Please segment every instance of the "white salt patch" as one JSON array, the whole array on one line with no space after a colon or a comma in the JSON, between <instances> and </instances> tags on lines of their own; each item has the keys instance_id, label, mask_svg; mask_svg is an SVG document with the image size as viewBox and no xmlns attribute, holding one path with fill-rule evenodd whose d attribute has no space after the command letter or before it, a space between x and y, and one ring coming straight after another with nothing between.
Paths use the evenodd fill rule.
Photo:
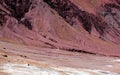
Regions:
<instances>
[{"instance_id":1,"label":"white salt patch","mask_svg":"<svg viewBox=\"0 0 120 75\"><path fill-rule=\"evenodd\" d=\"M60 75L60 73L54 70L45 68L40 68L33 66L29 66L26 64L14 64L8 63L10 64L5 64L3 67L3 72L8 73L12 75Z\"/></svg>"},{"instance_id":2,"label":"white salt patch","mask_svg":"<svg viewBox=\"0 0 120 75\"><path fill-rule=\"evenodd\" d=\"M120 74L114 73L109 71L97 70L96 70L99 74L97 75L120 75Z\"/></svg>"},{"instance_id":3,"label":"white salt patch","mask_svg":"<svg viewBox=\"0 0 120 75\"><path fill-rule=\"evenodd\" d=\"M83 70L80 70L72 68L68 68L62 67L56 68L52 67L56 70L61 71L67 74L68 75L93 75L91 73Z\"/></svg>"},{"instance_id":4,"label":"white salt patch","mask_svg":"<svg viewBox=\"0 0 120 75\"><path fill-rule=\"evenodd\" d=\"M5 65L1 66L0 67L1 68L4 70L0 70L1 71L7 73L9 73L11 75L120 75L120 74L113 73L108 71L97 70L83 69L68 68L66 67L49 67L51 68L47 67L49 68L44 67L46 68L41 67L43 68L34 66L28 66L28 64L20 64L6 63L8 64L3 64Z\"/></svg>"},{"instance_id":5,"label":"white salt patch","mask_svg":"<svg viewBox=\"0 0 120 75\"><path fill-rule=\"evenodd\" d=\"M113 60L113 62L120 62L120 59L116 60Z\"/></svg>"},{"instance_id":6,"label":"white salt patch","mask_svg":"<svg viewBox=\"0 0 120 75\"><path fill-rule=\"evenodd\" d=\"M100 70L96 70L84 69L80 69L68 68L63 67L59 68L54 68L60 71L66 72L68 75L120 75L120 74L115 73L108 71Z\"/></svg>"},{"instance_id":7,"label":"white salt patch","mask_svg":"<svg viewBox=\"0 0 120 75\"><path fill-rule=\"evenodd\" d=\"M113 67L113 65L105 65L108 67Z\"/></svg>"}]
</instances>

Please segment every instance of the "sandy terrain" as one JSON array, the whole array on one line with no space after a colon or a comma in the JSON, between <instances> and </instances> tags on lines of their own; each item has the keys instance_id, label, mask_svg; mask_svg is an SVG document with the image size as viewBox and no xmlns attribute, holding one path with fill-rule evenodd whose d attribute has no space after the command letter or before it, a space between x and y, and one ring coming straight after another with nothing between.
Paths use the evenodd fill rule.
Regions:
<instances>
[{"instance_id":1,"label":"sandy terrain","mask_svg":"<svg viewBox=\"0 0 120 75\"><path fill-rule=\"evenodd\" d=\"M17 44L13 44L1 41L0 42L0 75L120 75L120 59L116 57L108 57L96 55L89 54L85 54L74 52L76 53L61 50L57 49L50 49L44 48L42 49L35 47L26 46Z\"/></svg>"}]
</instances>

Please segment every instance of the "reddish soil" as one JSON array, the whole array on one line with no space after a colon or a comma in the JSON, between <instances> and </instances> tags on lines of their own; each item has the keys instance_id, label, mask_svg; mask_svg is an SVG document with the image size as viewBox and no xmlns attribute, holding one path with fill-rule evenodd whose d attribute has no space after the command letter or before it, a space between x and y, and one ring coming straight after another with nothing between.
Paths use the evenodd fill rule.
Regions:
<instances>
[{"instance_id":1,"label":"reddish soil","mask_svg":"<svg viewBox=\"0 0 120 75\"><path fill-rule=\"evenodd\" d=\"M86 67L103 69L100 67L104 65L100 63L102 62L107 63L103 61L111 60L115 58L120 58L120 1L118 0L0 0L0 44L4 44L4 49L2 46L3 50L1 51L5 51L8 53L6 54L12 53L16 54L15 56L22 54L23 54L22 58L26 58L26 56L31 59L40 61L41 60L45 60L45 61L53 64L55 63L58 65L73 67L80 67L78 68ZM31 47L26 50L21 46L17 49L16 49L18 45L23 45L26 47ZM118 71L118 66L116 69L116 62L115 65L116 71ZM5 47L10 47L7 51ZM92 64L96 64L95 67L91 65ZM6 57L8 56L4 55L2 56ZM79 58L81 58L82 56L83 60ZM49 58L53 58L51 59L49 61ZM80 65L79 63L84 63ZM16 45L11 45L11 44L15 44ZM60 62L60 61L64 61L65 62ZM89 65L88 62L91 62ZM3 58L0 59L1 61ZM99 65L99 67L96 66ZM20 49L23 48L22 50ZM70 58L72 59L67 59ZM100 60L95 60L98 59Z\"/></svg>"}]
</instances>

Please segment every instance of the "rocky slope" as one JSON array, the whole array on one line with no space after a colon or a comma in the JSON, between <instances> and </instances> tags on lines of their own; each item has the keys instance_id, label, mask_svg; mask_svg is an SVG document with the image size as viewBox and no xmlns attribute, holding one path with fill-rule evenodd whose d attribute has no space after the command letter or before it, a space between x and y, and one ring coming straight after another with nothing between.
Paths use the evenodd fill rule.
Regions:
<instances>
[{"instance_id":1,"label":"rocky slope","mask_svg":"<svg viewBox=\"0 0 120 75\"><path fill-rule=\"evenodd\" d=\"M61 49L71 51L86 52L84 53L99 54L113 56L120 56L120 44L119 40L120 40L119 16L120 12L119 11L119 7L120 5L118 0L114 1L108 0L104 1L100 0L98 4L97 1L93 0L90 2L87 0L80 1L78 0L73 1L71 0L42 0L14 0L16 1L8 0L1 0L0 5L1 3L0 10L1 8L0 13L1 17L0 22L1 28L0 32L0 36L1 40L29 45L42 47L47 48ZM92 7L92 3L96 4Z\"/></svg>"},{"instance_id":2,"label":"rocky slope","mask_svg":"<svg viewBox=\"0 0 120 75\"><path fill-rule=\"evenodd\" d=\"M119 66L120 68L120 11L120 0L0 0L0 75L28 75L32 74L39 75L76 75L76 74L81 75L94 75L92 74L99 75L120 75Z\"/></svg>"}]
</instances>

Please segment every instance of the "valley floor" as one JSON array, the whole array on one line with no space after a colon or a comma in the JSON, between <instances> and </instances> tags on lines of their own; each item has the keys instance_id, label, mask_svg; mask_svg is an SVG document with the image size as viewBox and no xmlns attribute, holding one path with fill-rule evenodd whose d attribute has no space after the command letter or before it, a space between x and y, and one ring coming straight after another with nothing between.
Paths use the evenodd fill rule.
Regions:
<instances>
[{"instance_id":1,"label":"valley floor","mask_svg":"<svg viewBox=\"0 0 120 75\"><path fill-rule=\"evenodd\" d=\"M14 44L6 42L0 41L0 75L120 75L120 58L115 57L111 57L96 55L81 53L74 52L70 52L62 50L56 49L40 48L28 46L16 44Z\"/></svg>"}]
</instances>

